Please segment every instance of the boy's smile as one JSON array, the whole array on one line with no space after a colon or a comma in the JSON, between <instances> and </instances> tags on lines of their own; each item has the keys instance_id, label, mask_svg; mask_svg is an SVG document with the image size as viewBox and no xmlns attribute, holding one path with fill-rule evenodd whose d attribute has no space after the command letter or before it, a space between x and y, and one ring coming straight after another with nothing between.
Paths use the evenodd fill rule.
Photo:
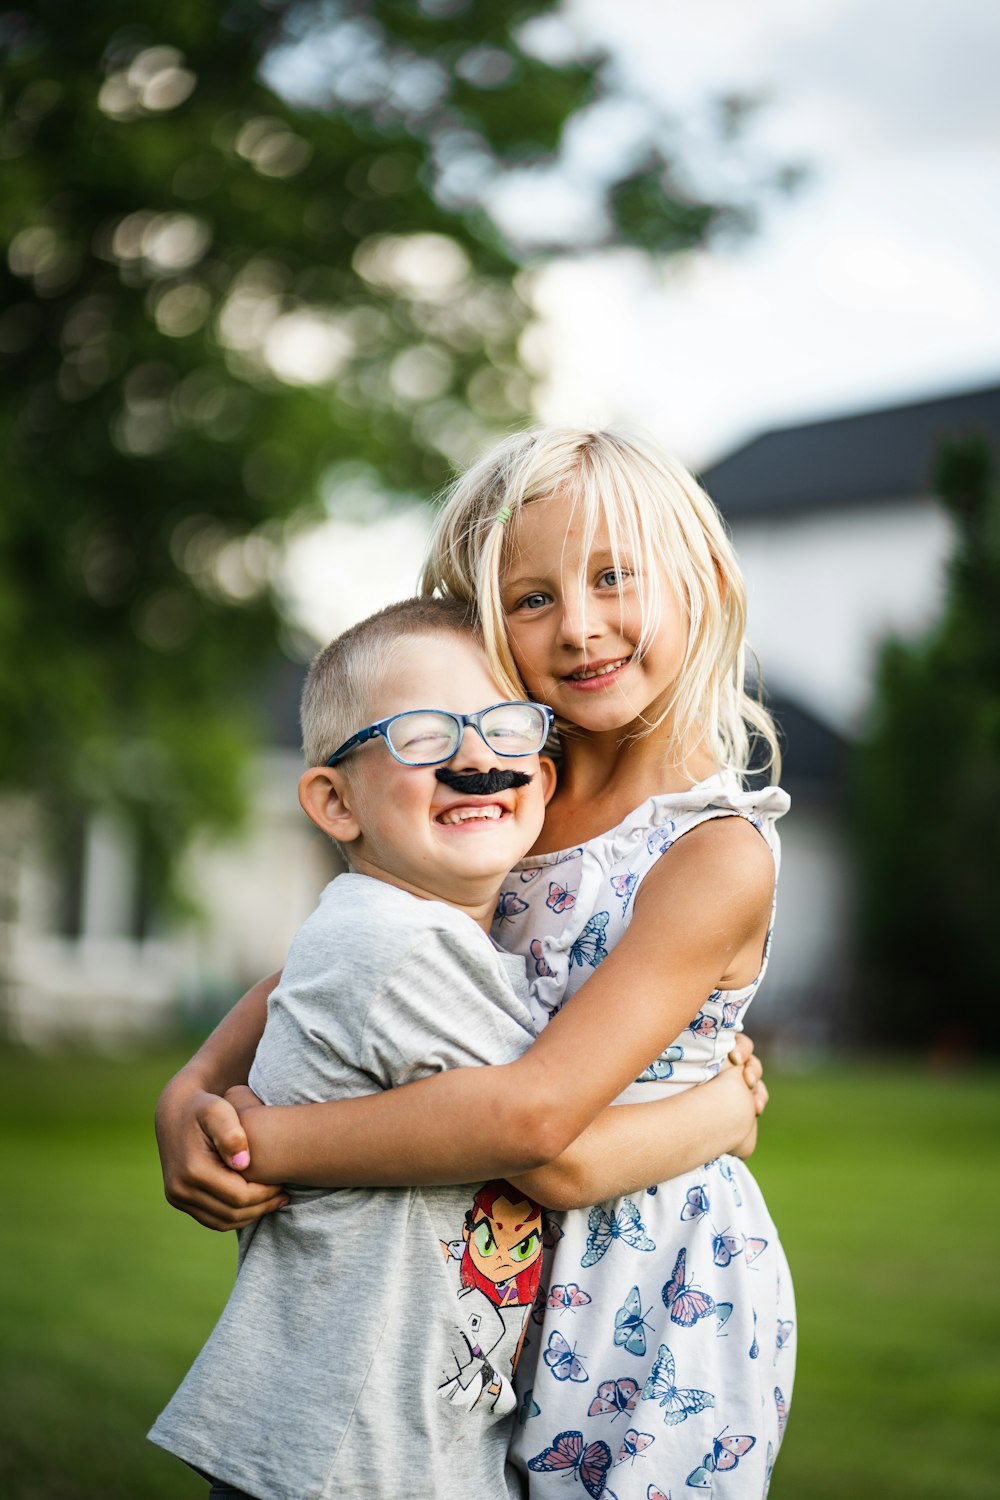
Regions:
<instances>
[{"instance_id":1,"label":"boy's smile","mask_svg":"<svg viewBox=\"0 0 1000 1500\"><path fill-rule=\"evenodd\" d=\"M549 762L540 767L539 756L499 756L471 725L466 727L454 757L444 765L416 766L400 764L378 738L360 746L334 768L306 773L303 782L322 774L337 791L343 812L327 829L346 844L354 869L429 899L442 900L465 910L487 928L502 878L537 840L553 775ZM359 706L359 722L427 708L471 714L497 703L503 696L490 674L484 654L474 641L450 630L401 638L394 650L391 666L372 687L368 703Z\"/></svg>"}]
</instances>

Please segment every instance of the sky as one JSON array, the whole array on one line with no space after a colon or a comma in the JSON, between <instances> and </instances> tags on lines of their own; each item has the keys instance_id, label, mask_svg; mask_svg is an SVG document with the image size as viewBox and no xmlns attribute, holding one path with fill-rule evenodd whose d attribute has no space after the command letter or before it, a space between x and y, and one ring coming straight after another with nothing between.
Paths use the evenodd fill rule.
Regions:
<instances>
[{"instance_id":1,"label":"sky","mask_svg":"<svg viewBox=\"0 0 1000 1500\"><path fill-rule=\"evenodd\" d=\"M749 241L672 262L661 272L622 256L554 267L536 291L553 371L539 402L545 420L628 420L652 430L690 464L705 465L764 428L963 389L1000 380L1000 8L977 0L817 0L807 6L792 0L700 0L696 6L653 0L573 0L568 10L577 25L615 51L632 88L694 123L710 97L735 90L765 96L744 145L776 161L805 162L810 178L792 199L764 201L760 229Z\"/></svg>"},{"instance_id":2,"label":"sky","mask_svg":"<svg viewBox=\"0 0 1000 1500\"><path fill-rule=\"evenodd\" d=\"M996 383L1000 377L1000 7L977 0L831 0L697 0L567 0L568 24L613 52L628 93L653 101L677 121L682 156L699 162L705 186L729 186L727 158L704 143L709 102L735 90L764 98L746 130L739 159L806 164L809 178L793 197L763 197L759 229L751 238L652 266L633 253L576 257L532 275L532 293L538 316L524 352L543 372L536 401L540 419L578 424L617 422L646 429L689 464L702 468L768 428ZM378 581L359 562L370 536L339 522L300 545L292 560L303 620L323 640L370 608L411 591L425 523L420 513L391 519L388 545L380 541ZM587 160L603 148L598 132L582 127L573 148ZM330 591L331 565L344 585Z\"/></svg>"}]
</instances>

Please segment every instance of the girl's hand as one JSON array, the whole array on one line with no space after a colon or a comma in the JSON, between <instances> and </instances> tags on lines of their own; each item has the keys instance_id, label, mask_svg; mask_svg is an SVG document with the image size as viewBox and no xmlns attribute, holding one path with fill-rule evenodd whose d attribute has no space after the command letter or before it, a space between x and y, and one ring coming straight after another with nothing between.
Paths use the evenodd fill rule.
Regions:
<instances>
[{"instance_id":1,"label":"girl's hand","mask_svg":"<svg viewBox=\"0 0 1000 1500\"><path fill-rule=\"evenodd\" d=\"M281 1189L244 1180L239 1171L250 1165L247 1139L234 1106L218 1096L187 1084L182 1073L167 1086L156 1109L156 1132L167 1202L210 1229L221 1231L246 1227L289 1201Z\"/></svg>"}]
</instances>

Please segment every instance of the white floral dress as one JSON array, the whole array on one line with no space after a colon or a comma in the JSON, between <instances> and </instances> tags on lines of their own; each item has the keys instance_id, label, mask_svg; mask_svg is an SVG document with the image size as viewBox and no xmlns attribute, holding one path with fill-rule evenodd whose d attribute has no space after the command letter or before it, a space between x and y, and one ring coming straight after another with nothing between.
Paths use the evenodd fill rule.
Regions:
<instances>
[{"instance_id":1,"label":"white floral dress","mask_svg":"<svg viewBox=\"0 0 1000 1500\"><path fill-rule=\"evenodd\" d=\"M543 1282L518 1370L520 1420L511 1444L511 1461L524 1477L532 1500L562 1500L585 1492L595 1500L658 1500L696 1491L736 1500L759 1500L766 1492L789 1406L794 1368L795 1310L785 1256L759 1189L743 1161L725 1155L694 1171L629 1197L553 1216ZM499 943L527 958L538 1029L590 975L626 930L640 882L670 845L708 818L738 815L751 820L779 859L775 820L788 809L788 796L777 787L746 793L733 776L715 776L685 792L651 798L612 831L574 849L528 858L506 879L493 930ZM720 1067L766 968L767 954L755 982L739 990L712 992L678 1038L624 1091L619 1103L654 1099L707 1079ZM628 1025L628 998L624 995L608 1027Z\"/></svg>"}]
</instances>

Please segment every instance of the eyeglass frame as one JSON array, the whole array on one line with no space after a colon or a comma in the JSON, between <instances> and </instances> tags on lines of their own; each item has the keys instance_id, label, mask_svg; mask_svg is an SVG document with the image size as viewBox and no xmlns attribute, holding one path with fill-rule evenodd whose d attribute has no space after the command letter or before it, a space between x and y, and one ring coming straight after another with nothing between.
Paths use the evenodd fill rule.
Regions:
<instances>
[{"instance_id":1,"label":"eyeglass frame","mask_svg":"<svg viewBox=\"0 0 1000 1500\"><path fill-rule=\"evenodd\" d=\"M461 747L465 728L471 724L491 752L505 758L518 758L541 752L551 731L554 719L554 710L547 705L528 700L503 700L473 714L460 714L440 709L416 709L403 711L372 724L357 732L342 743L324 763L327 768L338 764L351 750L376 737L383 737L389 752L398 763L413 768L445 764L457 755ZM404 760L394 749L387 733L389 725L401 718L420 713L434 713L450 719L458 725L459 736L454 749L448 755L431 760L415 762ZM480 723L482 717L497 708L526 706L539 710L543 716L545 731L537 751L510 752L501 750L487 740Z\"/></svg>"}]
</instances>

